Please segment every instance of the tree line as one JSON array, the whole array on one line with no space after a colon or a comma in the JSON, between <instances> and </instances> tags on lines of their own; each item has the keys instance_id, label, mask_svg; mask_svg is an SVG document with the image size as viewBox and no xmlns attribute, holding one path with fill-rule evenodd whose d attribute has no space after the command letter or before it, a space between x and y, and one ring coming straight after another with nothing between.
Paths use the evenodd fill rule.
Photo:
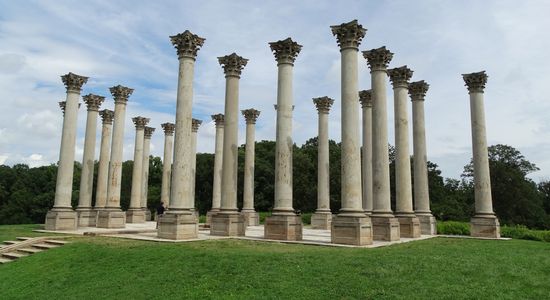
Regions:
<instances>
[{"instance_id":1,"label":"tree line","mask_svg":"<svg viewBox=\"0 0 550 300\"><path fill-rule=\"evenodd\" d=\"M489 156L493 202L494 209L502 224L514 225L519 224L533 228L550 229L550 181L544 181L537 184L526 175L539 169L514 148L506 145L489 146ZM57 166L53 165L31 168L22 164L12 166L0 165L0 224L43 223L45 215L54 203ZM460 179L443 178L437 164L428 161L428 173L431 208L435 217L440 220L468 221L474 212L474 198L473 167L471 162L465 166ZM293 188L294 208L302 212L314 212L317 204L317 138L312 138L299 147L295 145L293 151ZM258 211L270 211L273 207L275 171L275 141L265 141L256 142L255 173L255 206ZM196 207L202 215L211 208L214 155L209 153L198 153L196 167ZM340 208L340 179L341 169L340 158L341 144L330 140L329 145L330 167L330 199L331 209L336 213ZM153 211L160 201L163 162L160 157L151 156L149 178L148 207ZM129 208L133 161L124 161L122 171L121 205L123 210ZM242 208L245 148L241 145L238 152L239 158L238 181L238 205ZM392 209L395 209L395 149L390 145L390 176ZM73 182L72 204L75 208L78 204L81 163L75 162ZM94 200L98 166L96 162L94 182Z\"/></svg>"}]
</instances>

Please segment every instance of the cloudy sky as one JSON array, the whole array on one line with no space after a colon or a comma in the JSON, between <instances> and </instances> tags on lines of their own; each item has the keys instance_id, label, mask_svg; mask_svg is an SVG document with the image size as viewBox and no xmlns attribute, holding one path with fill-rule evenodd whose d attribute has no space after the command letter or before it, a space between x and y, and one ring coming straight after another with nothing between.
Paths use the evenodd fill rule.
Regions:
<instances>
[{"instance_id":1,"label":"cloudy sky","mask_svg":"<svg viewBox=\"0 0 550 300\"><path fill-rule=\"evenodd\" d=\"M136 89L128 103L126 119L124 159L132 159L134 131L130 118L139 115L152 118L150 125L157 128L152 141L152 155L162 156L163 136L160 123L174 121L178 65L177 56L168 36L188 30L207 39L197 58L194 83L194 116L205 121L199 131L198 152L213 152L215 129L209 115L224 111L224 74L216 58L234 52L250 60L241 77L239 108L257 108L262 112L257 124L257 140L273 140L275 135L275 115L277 66L267 43L291 37L304 47L295 64L294 93L294 139L298 145L317 134L316 111L312 102L313 97L327 96L337 99L330 115L330 138L340 140L340 58L338 46L328 26L357 19L368 31L359 49L364 50L385 46L395 53L390 67L407 65L414 70L413 80L425 80L431 85L426 100L428 158L439 165L445 177L458 178L471 156L469 98L460 74L486 70L489 78L485 94L488 140L489 144L503 143L517 148L541 169L530 176L537 181L550 178L550 100L547 91L550 81L549 36L550 20L546 17L550 9L550 1L319 1L75 1L18 1L0 0L0 164L25 163L36 166L57 162L61 135L62 115L57 103L65 98L65 89L59 76L71 72L90 77L81 94L94 93L108 97L102 107L112 109L114 104L107 88L120 84ZM77 160L82 158L86 110L84 104L78 114ZM360 56L359 89L370 89L370 76L366 61ZM389 142L393 145L393 95L388 82ZM240 125L239 141L244 144L244 118Z\"/></svg>"}]
</instances>

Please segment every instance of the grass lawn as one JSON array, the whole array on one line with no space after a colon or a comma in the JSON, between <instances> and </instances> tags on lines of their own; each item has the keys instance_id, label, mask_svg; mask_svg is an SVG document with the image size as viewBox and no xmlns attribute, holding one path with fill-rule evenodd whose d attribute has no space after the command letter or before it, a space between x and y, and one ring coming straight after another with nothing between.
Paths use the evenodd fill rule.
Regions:
<instances>
[{"instance_id":1,"label":"grass lawn","mask_svg":"<svg viewBox=\"0 0 550 300\"><path fill-rule=\"evenodd\" d=\"M129 299L173 298L182 299L198 298L207 299L362 299L546 299L550 298L550 243L519 240L503 241L439 238L374 249L354 249L230 240L194 242L174 244L136 241L98 237L74 238L73 243L0 266L0 299L48 299L53 298L94 299L98 298ZM29 226L25 225L17 232L17 226L0 226L0 236L28 235Z\"/></svg>"}]
</instances>

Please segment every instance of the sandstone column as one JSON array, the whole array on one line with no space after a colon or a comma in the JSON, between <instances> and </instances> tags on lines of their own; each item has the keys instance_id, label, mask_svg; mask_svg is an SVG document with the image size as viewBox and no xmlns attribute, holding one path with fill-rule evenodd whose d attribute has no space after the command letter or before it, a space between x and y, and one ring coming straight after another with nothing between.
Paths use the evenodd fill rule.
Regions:
<instances>
[{"instance_id":1,"label":"sandstone column","mask_svg":"<svg viewBox=\"0 0 550 300\"><path fill-rule=\"evenodd\" d=\"M500 224L494 212L493 213L488 152L485 120L484 103L484 90L488 77L484 71L462 75L469 92L470 98L471 118L474 171L475 201L475 214L471 221L471 235L477 237L500 238Z\"/></svg>"},{"instance_id":2,"label":"sandstone column","mask_svg":"<svg viewBox=\"0 0 550 300\"><path fill-rule=\"evenodd\" d=\"M124 137L124 133L126 106L129 96L133 93L133 89L119 85L110 88L110 91L113 96L115 103L113 130L111 146L111 151L108 176L107 201L105 208L98 212L97 227L104 228L124 228L126 223L126 213L121 210L120 205L121 181Z\"/></svg>"},{"instance_id":3,"label":"sandstone column","mask_svg":"<svg viewBox=\"0 0 550 300\"><path fill-rule=\"evenodd\" d=\"M198 237L198 221L193 213L194 203L192 196L191 178L192 174L190 162L193 155L190 145L193 93L193 82L195 61L198 50L202 47L205 39L198 36L187 30L183 33L170 37L173 44L177 50L179 61L179 70L176 115L174 149L174 159L172 169L171 190L169 207L165 214L159 219L158 237L176 240L194 238Z\"/></svg>"},{"instance_id":4,"label":"sandstone column","mask_svg":"<svg viewBox=\"0 0 550 300\"><path fill-rule=\"evenodd\" d=\"M248 60L239 56L235 53L218 58L218 59L224 70L226 80L225 101L224 130L223 147L221 199L221 208L220 212L212 216L211 235L233 236L244 236L245 232L244 219L238 212L237 203L238 141L238 112L239 90L239 81L242 70L246 65Z\"/></svg>"},{"instance_id":5,"label":"sandstone column","mask_svg":"<svg viewBox=\"0 0 550 300\"><path fill-rule=\"evenodd\" d=\"M79 195L79 203L76 210L79 218L79 226L83 226L87 227L96 225L96 212L91 208L93 188L95 147L97 126L98 110L105 97L92 94L88 94L82 98L87 106L87 119L84 144L84 148L81 175Z\"/></svg>"},{"instance_id":6,"label":"sandstone column","mask_svg":"<svg viewBox=\"0 0 550 300\"><path fill-rule=\"evenodd\" d=\"M173 135L175 130L175 124L171 123L162 123L161 126L165 134L164 144L163 167L162 179L161 190L161 202L166 206L169 204L171 175L172 163L173 139Z\"/></svg>"},{"instance_id":7,"label":"sandstone column","mask_svg":"<svg viewBox=\"0 0 550 300\"><path fill-rule=\"evenodd\" d=\"M259 214L255 211L254 204L254 178L255 156L255 124L261 112L252 108L251 109L243 110L241 112L245 118L246 122L246 145L245 154L244 177L243 200L243 207L241 211L247 226L259 226Z\"/></svg>"},{"instance_id":8,"label":"sandstone column","mask_svg":"<svg viewBox=\"0 0 550 300\"><path fill-rule=\"evenodd\" d=\"M274 206L272 216L266 218L264 230L264 235L266 239L289 240L302 240L302 224L301 217L296 215L293 208L292 181L293 171L292 162L293 158L292 153L293 146L292 133L293 89L292 83L293 79L293 68L295 60L301 50L302 46L288 37L287 39L269 43L270 47L273 52L277 62L278 70L277 104L276 137Z\"/></svg>"},{"instance_id":9,"label":"sandstone column","mask_svg":"<svg viewBox=\"0 0 550 300\"><path fill-rule=\"evenodd\" d=\"M311 219L311 225L313 229L319 229L330 230L332 219L332 213L330 209L330 178L329 174L330 170L329 159L328 119L329 112L334 100L325 96L326 97L312 98L318 112L318 159L317 194L317 208Z\"/></svg>"},{"instance_id":10,"label":"sandstone column","mask_svg":"<svg viewBox=\"0 0 550 300\"><path fill-rule=\"evenodd\" d=\"M142 185L141 200L141 208L145 214L145 220L150 222L151 218L151 211L147 208L148 192L149 172L150 148L151 138L156 128L146 126L144 132L143 156L142 171L142 182L141 187Z\"/></svg>"},{"instance_id":11,"label":"sandstone column","mask_svg":"<svg viewBox=\"0 0 550 300\"><path fill-rule=\"evenodd\" d=\"M368 216L372 213L373 205L373 190L372 167L372 90L364 90L359 92L359 98L362 108L362 144L363 142L362 151L362 174L361 172L363 192L362 195L363 204L363 208Z\"/></svg>"},{"instance_id":12,"label":"sandstone column","mask_svg":"<svg viewBox=\"0 0 550 300\"><path fill-rule=\"evenodd\" d=\"M77 214L72 208L71 203L73 176L75 150L78 103L82 85L87 82L88 77L80 76L72 73L60 76L67 90L66 102L63 110L64 114L60 153L58 166L54 207L46 214L45 227L46 230L73 230L77 228L77 223L78 219Z\"/></svg>"},{"instance_id":13,"label":"sandstone column","mask_svg":"<svg viewBox=\"0 0 550 300\"><path fill-rule=\"evenodd\" d=\"M96 199L94 207L96 211L105 208L107 197L108 174L109 166L110 140L111 142L112 127L114 115L113 111L106 109L99 112L102 119L102 129L100 151L98 172L96 192Z\"/></svg>"},{"instance_id":14,"label":"sandstone column","mask_svg":"<svg viewBox=\"0 0 550 300\"><path fill-rule=\"evenodd\" d=\"M429 86L425 81L419 81L408 84L409 92L412 101L413 123L413 144L414 192L415 213L420 221L421 233L427 235L436 235L436 221L430 210L430 206L428 180L426 143L425 129L424 102L425 96Z\"/></svg>"},{"instance_id":15,"label":"sandstone column","mask_svg":"<svg viewBox=\"0 0 550 300\"><path fill-rule=\"evenodd\" d=\"M143 189L142 188L143 165L144 149L144 134L145 128L149 121L149 118L139 116L137 117L131 118L135 125L136 129L133 166L130 205L126 214L126 219L127 223L145 223L145 213L142 209L141 205L142 193Z\"/></svg>"},{"instance_id":16,"label":"sandstone column","mask_svg":"<svg viewBox=\"0 0 550 300\"><path fill-rule=\"evenodd\" d=\"M211 210L207 214L207 224L211 224L211 219L213 215L219 212L221 204L221 190L222 172L223 146L224 124L224 115L220 113L211 116L215 123L216 130L215 141L215 154L213 175L213 187L212 202L212 206Z\"/></svg>"},{"instance_id":17,"label":"sandstone column","mask_svg":"<svg viewBox=\"0 0 550 300\"><path fill-rule=\"evenodd\" d=\"M388 140L387 125L387 108L386 89L387 67L393 56L391 52L384 47L363 52L363 56L367 59L371 72L371 80L373 107L373 133L372 137L373 151L373 211L371 217L373 228L373 239L380 240L392 241L399 240L400 236L399 221L393 216L391 208L389 166Z\"/></svg>"},{"instance_id":18,"label":"sandstone column","mask_svg":"<svg viewBox=\"0 0 550 300\"><path fill-rule=\"evenodd\" d=\"M415 238L420 237L421 233L419 220L414 213L413 208L412 185L409 144L409 125L407 108L408 88L408 82L414 72L405 66L388 70L388 74L393 85L394 95L394 105L395 145L396 157L395 161L396 211L395 215L400 223L400 237Z\"/></svg>"},{"instance_id":19,"label":"sandstone column","mask_svg":"<svg viewBox=\"0 0 550 300\"><path fill-rule=\"evenodd\" d=\"M190 143L191 141L192 153L193 153L191 161L192 163L192 189L193 209L194 213L197 218L199 218L199 212L195 207L196 201L195 197L196 179L196 159L197 137L197 133L199 128L202 123L202 120L194 119L192 119L192 137Z\"/></svg>"}]
</instances>

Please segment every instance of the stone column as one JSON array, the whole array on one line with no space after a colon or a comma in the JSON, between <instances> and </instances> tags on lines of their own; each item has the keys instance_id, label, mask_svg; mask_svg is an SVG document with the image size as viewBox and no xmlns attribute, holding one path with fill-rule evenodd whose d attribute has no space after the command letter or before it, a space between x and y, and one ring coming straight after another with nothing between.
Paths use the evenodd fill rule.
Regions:
<instances>
[{"instance_id":1,"label":"stone column","mask_svg":"<svg viewBox=\"0 0 550 300\"><path fill-rule=\"evenodd\" d=\"M373 228L373 238L376 240L395 241L400 239L400 234L399 221L393 216L391 208L389 165L387 122L387 106L386 91L387 67L393 56L391 52L384 47L363 52L363 56L367 59L371 72L371 80L373 107L373 133L372 137L373 151L373 211L371 217Z\"/></svg>"},{"instance_id":2,"label":"stone column","mask_svg":"<svg viewBox=\"0 0 550 300\"><path fill-rule=\"evenodd\" d=\"M82 85L87 82L88 77L80 76L73 73L60 76L67 90L67 94L65 104L62 108L64 113L63 125L59 161L58 166L54 206L46 215L45 226L45 230L73 230L77 228L77 223L78 219L77 214L72 208L71 203L73 176L75 149L77 119L80 93Z\"/></svg>"},{"instance_id":3,"label":"stone column","mask_svg":"<svg viewBox=\"0 0 550 300\"><path fill-rule=\"evenodd\" d=\"M429 86L425 81L417 81L409 84L408 87L412 102L413 124L413 172L415 213L420 222L421 233L425 235L436 235L436 221L430 210L427 163L426 141L425 130L424 105L425 96Z\"/></svg>"},{"instance_id":4,"label":"stone column","mask_svg":"<svg viewBox=\"0 0 550 300\"><path fill-rule=\"evenodd\" d=\"M361 163L359 133L358 88L358 48L367 30L355 20L331 27L332 33L336 38L341 52L341 129L342 143L341 176L341 196L342 206L337 217L333 218L331 234L331 243L359 245L372 244L372 227L370 219L364 212L362 201L361 174Z\"/></svg>"},{"instance_id":5,"label":"stone column","mask_svg":"<svg viewBox=\"0 0 550 300\"><path fill-rule=\"evenodd\" d=\"M312 99L317 109L318 113L318 163L317 186L317 208L311 219L311 225L313 229L317 229L330 230L332 219L332 213L330 209L330 179L329 150L328 127L328 118L329 112L334 100L326 96Z\"/></svg>"},{"instance_id":6,"label":"stone column","mask_svg":"<svg viewBox=\"0 0 550 300\"><path fill-rule=\"evenodd\" d=\"M172 162L173 140L173 136L175 129L175 124L171 123L162 123L161 126L165 134L164 145L163 168L161 190L161 201L166 208L169 202L170 194L170 186L171 176Z\"/></svg>"},{"instance_id":7,"label":"stone column","mask_svg":"<svg viewBox=\"0 0 550 300\"><path fill-rule=\"evenodd\" d=\"M264 229L264 235L266 239L287 240L302 240L302 224L301 217L296 215L293 208L293 197L292 193L293 187L292 179L293 173L293 158L292 151L293 147L292 132L293 88L292 84L293 78L293 68L295 60L301 50L302 46L288 37L287 39L269 43L271 49L277 62L278 70L276 135L274 208L272 216L266 218Z\"/></svg>"},{"instance_id":8,"label":"stone column","mask_svg":"<svg viewBox=\"0 0 550 300\"><path fill-rule=\"evenodd\" d=\"M367 215L371 215L373 207L373 190L372 167L372 90L364 90L359 92L359 98L362 108L362 140L363 144L362 149L362 159L361 163L362 169L362 182L363 194L362 192L363 208Z\"/></svg>"},{"instance_id":9,"label":"stone column","mask_svg":"<svg viewBox=\"0 0 550 300\"><path fill-rule=\"evenodd\" d=\"M220 113L211 116L215 123L216 130L215 141L215 154L213 175L213 187L212 202L212 206L211 210L207 214L207 219L206 224L211 224L211 219L213 215L220 211L221 201L221 188L222 172L223 150L224 121L224 115Z\"/></svg>"},{"instance_id":10,"label":"stone column","mask_svg":"<svg viewBox=\"0 0 550 300\"><path fill-rule=\"evenodd\" d=\"M156 128L146 126L144 132L143 156L142 171L142 182L141 187L142 185L141 200L141 209L145 212L145 221L151 221L151 211L147 208L148 192L149 171L150 149L151 138Z\"/></svg>"},{"instance_id":11,"label":"stone column","mask_svg":"<svg viewBox=\"0 0 550 300\"><path fill-rule=\"evenodd\" d=\"M111 146L111 151L108 176L107 197L107 202L105 208L98 212L97 222L96 226L102 228L124 228L126 223L126 213L121 210L120 205L121 182L123 153L124 133L126 106L129 96L133 93L133 89L119 85L110 88L110 91L113 96L115 103L113 130Z\"/></svg>"},{"instance_id":12,"label":"stone column","mask_svg":"<svg viewBox=\"0 0 550 300\"><path fill-rule=\"evenodd\" d=\"M81 175L79 195L79 203L76 210L79 218L79 226L89 227L96 225L96 212L92 208L92 198L93 188L95 147L97 126L98 109L106 97L90 94L82 97L87 106L87 119L84 144L84 148Z\"/></svg>"},{"instance_id":13,"label":"stone column","mask_svg":"<svg viewBox=\"0 0 550 300\"><path fill-rule=\"evenodd\" d=\"M396 155L395 164L395 173L396 179L395 183L396 191L396 211L395 216L398 220L400 225L400 237L416 238L421 236L420 222L414 213L413 208L412 183L411 173L409 143L409 124L407 108L408 88L408 82L414 72L406 66L401 67L388 70L388 74L393 85L394 99L395 146Z\"/></svg>"},{"instance_id":14,"label":"stone column","mask_svg":"<svg viewBox=\"0 0 550 300\"><path fill-rule=\"evenodd\" d=\"M246 65L248 60L239 56L235 53L218 58L218 59L224 70L226 80L225 101L224 128L222 171L221 198L221 208L220 212L212 216L211 235L232 236L244 236L245 232L244 218L238 212L237 204L238 140L238 112L239 90L239 81L242 70Z\"/></svg>"},{"instance_id":15,"label":"stone column","mask_svg":"<svg viewBox=\"0 0 550 300\"><path fill-rule=\"evenodd\" d=\"M102 119L102 129L100 151L98 172L96 192L96 199L95 203L94 208L97 211L105 208L107 197L108 174L109 166L110 140L111 141L113 119L114 117L114 112L105 108L104 110L100 111L99 113Z\"/></svg>"},{"instance_id":16,"label":"stone column","mask_svg":"<svg viewBox=\"0 0 550 300\"><path fill-rule=\"evenodd\" d=\"M246 110L241 111L246 121L246 145L245 154L244 177L243 200L243 207L241 211L247 226L259 226L259 214L255 211L254 204L254 178L255 156L255 125L261 111L251 108Z\"/></svg>"},{"instance_id":17,"label":"stone column","mask_svg":"<svg viewBox=\"0 0 550 300\"><path fill-rule=\"evenodd\" d=\"M191 159L192 169L192 189L193 209L194 213L197 218L199 218L199 211L195 208L196 204L195 194L196 182L196 159L197 137L197 133L199 128L202 123L202 120L194 119L192 119L192 135L191 142L192 152L193 154Z\"/></svg>"},{"instance_id":18,"label":"stone column","mask_svg":"<svg viewBox=\"0 0 550 300\"><path fill-rule=\"evenodd\" d=\"M191 178L192 172L190 162L193 155L190 145L193 93L193 82L195 61L198 50L202 47L205 39L198 36L187 30L183 33L170 37L173 44L177 50L179 61L179 70L176 115L174 149L174 159L172 169L171 190L169 207L165 214L159 219L158 237L176 240L197 238L198 234L198 221L193 213L194 203L192 196Z\"/></svg>"},{"instance_id":19,"label":"stone column","mask_svg":"<svg viewBox=\"0 0 550 300\"><path fill-rule=\"evenodd\" d=\"M139 116L137 117L131 118L135 125L136 129L133 166L130 205L126 214L126 219L127 223L144 223L146 219L145 213L142 209L141 203L143 187L142 186L144 147L144 134L145 128L149 121L149 118Z\"/></svg>"},{"instance_id":20,"label":"stone column","mask_svg":"<svg viewBox=\"0 0 550 300\"><path fill-rule=\"evenodd\" d=\"M471 119L474 172L475 204L475 214L471 221L471 235L477 237L500 238L500 225L498 219L493 211L492 202L491 188L486 131L484 104L484 90L488 77L484 71L462 75L469 92L470 98Z\"/></svg>"}]
</instances>

